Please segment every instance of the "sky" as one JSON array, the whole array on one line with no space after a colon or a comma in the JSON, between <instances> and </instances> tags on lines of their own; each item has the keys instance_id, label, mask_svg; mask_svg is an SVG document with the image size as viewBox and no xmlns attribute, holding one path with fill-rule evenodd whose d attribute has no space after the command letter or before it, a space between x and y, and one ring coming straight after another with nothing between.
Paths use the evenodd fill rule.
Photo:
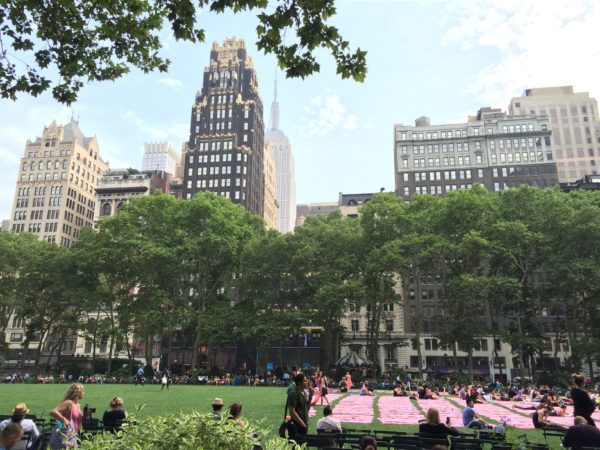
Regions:
<instances>
[{"instance_id":1,"label":"sky","mask_svg":"<svg viewBox=\"0 0 600 450\"><path fill-rule=\"evenodd\" d=\"M50 122L67 123L73 114L85 136L98 137L100 156L114 168L141 168L144 142L171 142L178 150L188 138L190 115L196 92L201 88L204 67L208 64L211 43L231 37L243 38L255 65L265 113L265 124L270 124L270 108L274 93L274 80L277 76L280 128L290 139L296 163L297 203L336 202L340 193L364 193L394 190L393 124L412 125L418 116L429 116L433 124L464 122L482 106L507 108L510 98L521 95L526 88L572 84L577 92L588 92L597 99L600 95L600 3L596 0L418 0L337 0L337 14L331 21L351 45L367 51L368 74L364 84L338 77L332 57L325 51L317 52L322 71L305 79L287 79L277 68L275 58L258 51L255 46L257 18L252 13L226 14L201 13L200 20L207 33L205 43L192 45L175 42L165 30L163 55L172 61L169 72L144 74L136 70L114 82L86 84L77 102L69 106L58 104L49 94L34 98L22 94L17 101L0 99L0 220L10 217L20 159L28 139L34 140Z\"/></svg>"}]
</instances>

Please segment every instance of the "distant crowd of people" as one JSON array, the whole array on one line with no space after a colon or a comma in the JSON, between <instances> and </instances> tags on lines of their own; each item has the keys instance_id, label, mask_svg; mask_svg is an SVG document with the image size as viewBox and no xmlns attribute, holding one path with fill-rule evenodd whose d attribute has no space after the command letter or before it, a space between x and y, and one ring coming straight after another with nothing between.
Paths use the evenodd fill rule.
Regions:
<instances>
[{"instance_id":1,"label":"distant crowd of people","mask_svg":"<svg viewBox=\"0 0 600 450\"><path fill-rule=\"evenodd\" d=\"M568 404L573 406L574 424L566 429L563 446L577 448L583 446L600 448L600 432L597 428L592 415L600 401L597 390L592 398L586 390L584 376L573 373L571 388L560 395L548 386L523 386L518 383L507 387L473 385L439 386L420 383L414 387L404 380L397 379L393 396L409 396L423 400L436 399L442 396L452 396L464 403L461 427L493 430L502 433L506 424L501 417L498 424L490 423L476 412L476 404L512 400L514 409L532 411L531 417L535 428L543 428L552 425L548 418L552 416L565 416ZM343 433L342 424L335 416L328 397L332 382L321 370L309 376L294 366L287 389L284 419L285 437L302 443L309 430L309 410L312 404L323 405L322 416L315 426L318 433ZM74 436L73 441L76 445L76 436L81 432L87 413L79 406L84 396L84 383L71 383L62 402L49 412L56 422L56 429L53 433L64 437L67 431ZM9 419L0 422L0 450L15 448L26 432L29 437L28 442L31 447L41 437L34 421L26 417L29 412L26 403L17 403ZM429 435L459 436L461 432L447 420L443 424L438 410L433 407L427 409L425 419L419 423L419 432ZM246 421L242 419L242 403L235 402L228 406L226 416L223 415L224 403L222 398L216 397L211 404L214 419L225 419L257 438ZM114 433L120 430L127 417L122 397L113 397L102 417L102 426L105 431ZM156 373L154 378L160 380L161 390L169 389L172 375L169 370ZM345 374L338 385L340 392L351 392L354 386L350 372ZM366 380L359 384L358 395L376 395ZM361 442L361 448L377 449L377 441L368 435ZM144 372L141 367L136 373L135 384L145 384ZM257 441L256 448L261 448Z\"/></svg>"}]
</instances>

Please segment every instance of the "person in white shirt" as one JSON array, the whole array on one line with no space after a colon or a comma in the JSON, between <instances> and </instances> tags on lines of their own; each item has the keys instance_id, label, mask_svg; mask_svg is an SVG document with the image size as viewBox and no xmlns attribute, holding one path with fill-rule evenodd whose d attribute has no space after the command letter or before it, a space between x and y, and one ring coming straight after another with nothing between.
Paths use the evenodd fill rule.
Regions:
<instances>
[{"instance_id":1,"label":"person in white shirt","mask_svg":"<svg viewBox=\"0 0 600 450\"><path fill-rule=\"evenodd\" d=\"M29 447L39 438L40 434L33 420L24 418L29 411L25 403L18 403L13 410L11 418L0 422L0 433L10 422L19 424L25 433L30 433L31 438Z\"/></svg>"},{"instance_id":2,"label":"person in white shirt","mask_svg":"<svg viewBox=\"0 0 600 450\"><path fill-rule=\"evenodd\" d=\"M332 410L330 406L326 406L323 410L324 417L319 420L316 425L317 432L337 433L341 433L342 429L341 422L332 416Z\"/></svg>"}]
</instances>

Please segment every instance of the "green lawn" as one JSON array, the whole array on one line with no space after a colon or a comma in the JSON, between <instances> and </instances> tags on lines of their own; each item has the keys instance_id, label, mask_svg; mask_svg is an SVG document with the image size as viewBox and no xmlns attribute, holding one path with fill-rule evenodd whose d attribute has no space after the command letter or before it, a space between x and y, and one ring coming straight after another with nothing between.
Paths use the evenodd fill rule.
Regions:
<instances>
[{"instance_id":1,"label":"green lawn","mask_svg":"<svg viewBox=\"0 0 600 450\"><path fill-rule=\"evenodd\" d=\"M134 385L85 385L85 396L82 403L97 408L96 418L101 418L111 399L117 395L125 400L125 408L129 413L143 406L136 414L138 418L180 412L188 412L194 410L201 412L210 412L212 400L216 397L222 398L226 407L232 403L239 402L243 404L243 415L252 421L263 421L264 425L276 430L281 422L286 398L286 389L269 387L174 386L168 391L160 391L160 385L133 386ZM10 414L16 403L25 401L32 414L48 418L48 412L61 401L69 385L46 384L22 385L0 384L0 414ZM378 420L376 407L372 428L393 430L416 431L418 426L382 425ZM532 442L544 442L542 433L538 430L510 430L515 434L526 433ZM317 406L317 416L310 419L310 431L314 432L317 419L321 416L322 407ZM370 427L362 424L346 424L351 427L365 429ZM554 448L559 448L557 441L552 443Z\"/></svg>"}]
</instances>

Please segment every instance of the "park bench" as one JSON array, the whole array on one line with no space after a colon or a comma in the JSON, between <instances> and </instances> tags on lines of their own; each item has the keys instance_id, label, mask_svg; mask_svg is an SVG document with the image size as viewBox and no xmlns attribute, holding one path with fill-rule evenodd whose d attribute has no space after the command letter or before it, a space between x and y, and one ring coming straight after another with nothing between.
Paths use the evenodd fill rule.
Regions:
<instances>
[{"instance_id":1,"label":"park bench","mask_svg":"<svg viewBox=\"0 0 600 450\"><path fill-rule=\"evenodd\" d=\"M547 426L542 429L545 441L550 437L558 437L562 443L566 430L564 427L561 427L549 425L550 426Z\"/></svg>"},{"instance_id":2,"label":"park bench","mask_svg":"<svg viewBox=\"0 0 600 450\"><path fill-rule=\"evenodd\" d=\"M483 441L478 438L478 437L474 435L472 436L450 436L450 448L453 450L483 450Z\"/></svg>"}]
</instances>

